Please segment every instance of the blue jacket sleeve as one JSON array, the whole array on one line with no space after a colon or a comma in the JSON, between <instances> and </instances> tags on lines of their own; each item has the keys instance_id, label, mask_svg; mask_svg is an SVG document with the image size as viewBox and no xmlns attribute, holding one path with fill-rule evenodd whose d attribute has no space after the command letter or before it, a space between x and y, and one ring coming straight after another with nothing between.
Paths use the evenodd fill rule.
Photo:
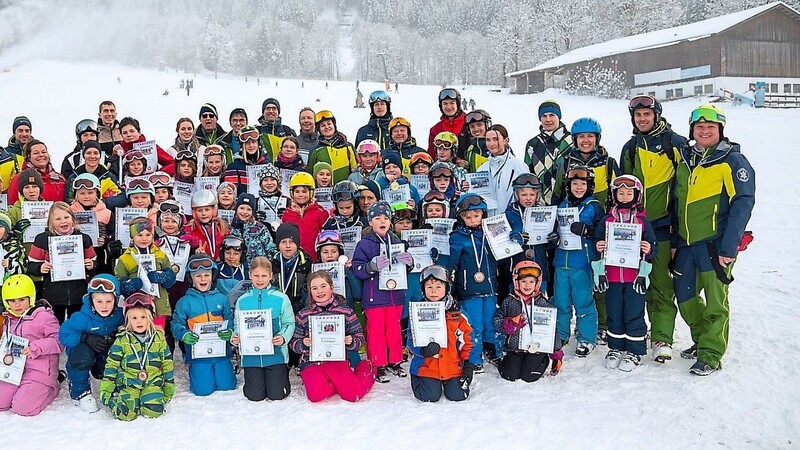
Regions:
<instances>
[{"instance_id":1,"label":"blue jacket sleeve","mask_svg":"<svg viewBox=\"0 0 800 450\"><path fill-rule=\"evenodd\" d=\"M291 340L294 334L296 325L293 311L291 303L288 298L284 295L280 317L280 329L276 333L283 337L286 344Z\"/></svg>"},{"instance_id":2,"label":"blue jacket sleeve","mask_svg":"<svg viewBox=\"0 0 800 450\"><path fill-rule=\"evenodd\" d=\"M187 298L183 296L178 302L175 309L171 323L171 329L174 337L179 340L182 340L184 335L190 331L188 328L188 315L186 309L186 303L181 301Z\"/></svg>"},{"instance_id":3,"label":"blue jacket sleeve","mask_svg":"<svg viewBox=\"0 0 800 450\"><path fill-rule=\"evenodd\" d=\"M88 321L84 315L80 313L76 313L63 323L59 330L59 341L68 349L74 348L79 344L82 333L88 331L89 327Z\"/></svg>"},{"instance_id":4,"label":"blue jacket sleeve","mask_svg":"<svg viewBox=\"0 0 800 450\"><path fill-rule=\"evenodd\" d=\"M731 258L736 257L738 246L751 216L755 200L755 172L745 156L740 153L731 153L728 158L732 176L730 180L725 180L725 188L730 198L730 207L727 221L718 249L719 255ZM732 186L727 185L732 182Z\"/></svg>"}]
</instances>

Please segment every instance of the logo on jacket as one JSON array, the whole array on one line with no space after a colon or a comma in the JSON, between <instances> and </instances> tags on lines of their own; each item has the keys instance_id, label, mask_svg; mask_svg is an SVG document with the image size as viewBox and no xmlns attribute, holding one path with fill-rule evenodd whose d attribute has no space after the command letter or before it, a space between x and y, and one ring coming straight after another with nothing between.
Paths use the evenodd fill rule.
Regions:
<instances>
[{"instance_id":1,"label":"logo on jacket","mask_svg":"<svg viewBox=\"0 0 800 450\"><path fill-rule=\"evenodd\" d=\"M737 177L739 181L743 182L747 182L749 179L749 172L744 168L740 168L737 172Z\"/></svg>"}]
</instances>

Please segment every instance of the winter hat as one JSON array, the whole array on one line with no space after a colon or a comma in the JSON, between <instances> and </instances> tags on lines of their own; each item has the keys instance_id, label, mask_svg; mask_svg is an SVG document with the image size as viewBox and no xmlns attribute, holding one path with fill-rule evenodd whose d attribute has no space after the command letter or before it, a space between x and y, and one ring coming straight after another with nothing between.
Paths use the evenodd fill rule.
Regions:
<instances>
[{"instance_id":1,"label":"winter hat","mask_svg":"<svg viewBox=\"0 0 800 450\"><path fill-rule=\"evenodd\" d=\"M378 216L382 215L390 219L392 218L392 212L390 204L386 201L382 200L373 204L369 207L367 217L369 221Z\"/></svg>"},{"instance_id":2,"label":"winter hat","mask_svg":"<svg viewBox=\"0 0 800 450\"><path fill-rule=\"evenodd\" d=\"M199 117L202 118L202 115L206 113L212 113L215 117L219 117L217 113L217 109L216 108L213 104L209 103L206 103L201 106L199 114Z\"/></svg>"},{"instance_id":3,"label":"winter hat","mask_svg":"<svg viewBox=\"0 0 800 450\"><path fill-rule=\"evenodd\" d=\"M6 233L5 234L6 237L10 235L12 228L11 224L11 220L8 215L4 212L0 211L0 227L6 228L5 229Z\"/></svg>"},{"instance_id":4,"label":"winter hat","mask_svg":"<svg viewBox=\"0 0 800 450\"><path fill-rule=\"evenodd\" d=\"M541 118L544 114L549 113L555 114L560 120L562 116L560 105L556 101L552 100L547 100L540 104L538 111L538 117Z\"/></svg>"},{"instance_id":5,"label":"winter hat","mask_svg":"<svg viewBox=\"0 0 800 450\"><path fill-rule=\"evenodd\" d=\"M218 185L217 190L217 194L219 194L222 190L226 188L234 192L235 194L237 191L237 187L235 184L228 181L223 181Z\"/></svg>"},{"instance_id":6,"label":"winter hat","mask_svg":"<svg viewBox=\"0 0 800 450\"><path fill-rule=\"evenodd\" d=\"M368 190L374 194L377 199L381 199L381 191L379 186L376 181L372 180L366 180L363 184L359 186L359 191Z\"/></svg>"},{"instance_id":7,"label":"winter hat","mask_svg":"<svg viewBox=\"0 0 800 450\"><path fill-rule=\"evenodd\" d=\"M318 162L314 164L313 169L313 176L316 181L316 177L319 171L323 169L327 169L333 176L333 170L331 164L330 164L326 162Z\"/></svg>"},{"instance_id":8,"label":"winter hat","mask_svg":"<svg viewBox=\"0 0 800 450\"><path fill-rule=\"evenodd\" d=\"M382 160L382 167L385 168L389 164L394 164L402 170L403 166L402 157L399 152L393 151L388 151Z\"/></svg>"},{"instance_id":9,"label":"winter hat","mask_svg":"<svg viewBox=\"0 0 800 450\"><path fill-rule=\"evenodd\" d=\"M153 232L153 226L149 219L145 217L137 217L131 221L129 226L130 236L132 238L137 235L143 231L148 231Z\"/></svg>"},{"instance_id":10,"label":"winter hat","mask_svg":"<svg viewBox=\"0 0 800 450\"><path fill-rule=\"evenodd\" d=\"M97 150L102 153L102 149L100 145L97 141L91 140L84 143L83 143L81 152L83 156L87 149L92 148L93 148Z\"/></svg>"},{"instance_id":11,"label":"winter hat","mask_svg":"<svg viewBox=\"0 0 800 450\"><path fill-rule=\"evenodd\" d=\"M40 195L43 191L44 187L42 178L38 171L32 168L28 168L21 172L18 178L18 190L21 194L24 187L28 185L35 184L40 188Z\"/></svg>"},{"instance_id":12,"label":"winter hat","mask_svg":"<svg viewBox=\"0 0 800 450\"><path fill-rule=\"evenodd\" d=\"M297 245L300 246L300 234L298 225L292 222L286 222L281 224L278 228L276 232L276 241L279 245L284 239L289 238Z\"/></svg>"},{"instance_id":13,"label":"winter hat","mask_svg":"<svg viewBox=\"0 0 800 450\"><path fill-rule=\"evenodd\" d=\"M25 116L19 116L14 118L12 128L12 133L15 133L16 129L20 126L25 125L29 127L32 131L32 125L30 120Z\"/></svg>"},{"instance_id":14,"label":"winter hat","mask_svg":"<svg viewBox=\"0 0 800 450\"><path fill-rule=\"evenodd\" d=\"M247 121L248 117L246 111L242 108L234 108L231 112L229 116L229 122L233 117L235 115L243 115Z\"/></svg>"},{"instance_id":15,"label":"winter hat","mask_svg":"<svg viewBox=\"0 0 800 450\"><path fill-rule=\"evenodd\" d=\"M272 178L280 182L281 180L281 176L280 171L274 164L270 163L266 163L263 167L259 172L258 176L260 181L266 178Z\"/></svg>"},{"instance_id":16,"label":"winter hat","mask_svg":"<svg viewBox=\"0 0 800 450\"><path fill-rule=\"evenodd\" d=\"M236 208L242 205L248 205L254 213L257 209L257 205L256 198L251 194L247 193L243 193L238 196L236 203Z\"/></svg>"},{"instance_id":17,"label":"winter hat","mask_svg":"<svg viewBox=\"0 0 800 450\"><path fill-rule=\"evenodd\" d=\"M281 111L281 107L279 102L274 98L266 98L262 104L262 113L266 107L271 104L276 106L278 111L279 115Z\"/></svg>"}]
</instances>

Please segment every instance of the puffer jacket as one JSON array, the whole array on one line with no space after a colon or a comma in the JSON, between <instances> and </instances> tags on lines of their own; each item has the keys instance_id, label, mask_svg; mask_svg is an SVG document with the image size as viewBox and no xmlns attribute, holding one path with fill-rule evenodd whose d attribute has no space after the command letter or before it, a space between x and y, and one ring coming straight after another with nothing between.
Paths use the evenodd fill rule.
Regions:
<instances>
[{"instance_id":1,"label":"puffer jacket","mask_svg":"<svg viewBox=\"0 0 800 450\"><path fill-rule=\"evenodd\" d=\"M630 210L626 209L619 209L616 206L611 208L610 213L603 217L595 231L595 238L597 241L606 240L606 223L620 222L623 223L637 223L642 225L642 241L646 241L650 243L651 247L650 252L644 256L647 261L654 259L658 251L656 237L652 225L646 218L646 214L643 209L639 208L632 215ZM613 266L606 264L605 269L608 281L614 283L631 283L635 281L638 275L638 268L626 268Z\"/></svg>"},{"instance_id":2,"label":"puffer jacket","mask_svg":"<svg viewBox=\"0 0 800 450\"><path fill-rule=\"evenodd\" d=\"M234 218L231 228L231 235L242 238L244 241L246 252L245 266L250 267L253 259L257 256L262 256L271 258L276 250L276 245L273 240L269 228L265 225L255 220L248 222L242 222L239 218ZM220 255L223 260L225 255Z\"/></svg>"},{"instance_id":3,"label":"puffer jacket","mask_svg":"<svg viewBox=\"0 0 800 450\"><path fill-rule=\"evenodd\" d=\"M387 149L391 141L391 134L389 128L389 124L392 119L391 113L388 113L381 118L371 115L370 119L367 124L363 126L358 130L354 144L355 147L358 147L359 143L364 140L369 139L375 140L379 145L381 149Z\"/></svg>"},{"instance_id":4,"label":"puffer jacket","mask_svg":"<svg viewBox=\"0 0 800 450\"><path fill-rule=\"evenodd\" d=\"M556 248L554 263L555 268L583 269L591 272L591 261L597 260L597 253L594 238L594 234L590 237L581 236L582 248L577 250L565 250L561 248ZM589 225L595 231L603 215L603 209L599 202L592 196L588 196L582 200L579 204L573 205L568 200L564 200L559 206L559 208L577 207L579 210L579 222Z\"/></svg>"},{"instance_id":5,"label":"puffer jacket","mask_svg":"<svg viewBox=\"0 0 800 450\"><path fill-rule=\"evenodd\" d=\"M408 333L407 347L412 351L412 358L409 370L412 375L442 380L446 380L462 376L464 362L468 361L470 352L474 346L472 338L472 329L466 318L462 314L458 303L452 300L452 305L446 311L447 347L441 349L437 357L424 357L421 352L423 347L414 346L412 333Z\"/></svg>"},{"instance_id":6,"label":"puffer jacket","mask_svg":"<svg viewBox=\"0 0 800 450\"><path fill-rule=\"evenodd\" d=\"M271 309L271 315L273 336L281 335L284 339L284 344L275 350L274 355L250 355L242 356L242 367L266 367L278 364L284 364L288 362L288 347L295 330L295 316L289 298L270 284L266 289L253 288L237 300L235 311L244 311ZM240 328L243 324L236 322L233 330L238 333Z\"/></svg>"},{"instance_id":7,"label":"puffer jacket","mask_svg":"<svg viewBox=\"0 0 800 450\"><path fill-rule=\"evenodd\" d=\"M62 325L59 331L59 337L60 341L66 348L68 356L76 346L81 343L81 337L83 333L94 334L102 336L107 336L116 332L118 328L124 324L124 319L121 306L115 304L114 308L109 316L105 317L100 316L94 309L90 295L89 293L83 296L83 304L80 310L72 314Z\"/></svg>"},{"instance_id":8,"label":"puffer jacket","mask_svg":"<svg viewBox=\"0 0 800 450\"><path fill-rule=\"evenodd\" d=\"M159 295L154 300L156 311L156 317L168 316L172 314L172 310L170 306L167 290L172 287L175 282L175 274L172 269L172 265L167 256L157 245L153 244L148 250L148 253L153 255L155 259L155 270L164 274L168 281L166 284L159 284ZM139 278L139 266L135 256L141 254L138 248L133 246L127 248L117 261L114 272L115 276L122 282L129 279ZM133 292L125 292L123 288L123 294L129 295Z\"/></svg>"},{"instance_id":9,"label":"puffer jacket","mask_svg":"<svg viewBox=\"0 0 800 450\"><path fill-rule=\"evenodd\" d=\"M570 147L562 153L561 157L557 162L557 169L556 176L553 187L553 204L558 204L567 196L564 187L564 180L570 166L578 164L586 166L592 170L594 175L594 196L598 200L605 210L609 203L610 182L621 173L616 161L613 157L609 156L607 150L603 147L598 145L588 158L584 158L581 152L574 146Z\"/></svg>"},{"instance_id":10,"label":"puffer jacket","mask_svg":"<svg viewBox=\"0 0 800 450\"><path fill-rule=\"evenodd\" d=\"M435 161L437 157L434 145L435 136L441 132L446 131L451 132L457 136L459 144L454 154L459 158L463 158L469 145L469 134L467 125L465 123L465 113L459 108L458 113L453 117L449 117L442 115L440 120L430 129L428 143L428 152Z\"/></svg>"},{"instance_id":11,"label":"puffer jacket","mask_svg":"<svg viewBox=\"0 0 800 450\"><path fill-rule=\"evenodd\" d=\"M345 335L353 338L352 343L346 346L346 350L351 351L356 350L366 342L363 330L357 316L353 310L346 305L345 299L338 295L334 294L334 299L329 304L324 306L314 303L302 309L296 316L294 334L289 344L292 351L296 353L300 354L299 366L300 371L313 364L326 364L323 362L311 362L309 359L310 348L303 343L303 339L310 336L310 322L309 317L316 315L335 315L340 314L345 316Z\"/></svg>"},{"instance_id":12,"label":"puffer jacket","mask_svg":"<svg viewBox=\"0 0 800 450\"><path fill-rule=\"evenodd\" d=\"M484 236L483 230L479 227L475 228L469 228L459 223L450 236L450 255L447 259L447 268L449 272L454 273L454 283L456 298L462 300L466 298L492 296L497 294L497 263ZM475 280L474 276L479 270L483 273L484 279L480 281ZM478 256L483 255L479 266L475 253L476 251ZM475 246L473 250L473 240Z\"/></svg>"},{"instance_id":13,"label":"puffer jacket","mask_svg":"<svg viewBox=\"0 0 800 450\"><path fill-rule=\"evenodd\" d=\"M171 400L175 392L173 359L163 331L157 329L146 356L147 363L145 367L147 374L147 379L143 381L137 378L142 369L137 356L141 358L146 348L144 344L130 331L125 330L118 334L110 349L103 378L100 384L100 399L102 403L107 405L112 396L116 392L126 388L144 389L146 387L156 386L162 389L165 404Z\"/></svg>"},{"instance_id":14,"label":"puffer jacket","mask_svg":"<svg viewBox=\"0 0 800 450\"><path fill-rule=\"evenodd\" d=\"M293 222L298 225L300 236L300 241L301 247L310 255L312 262L318 262L314 246L316 238L331 215L318 203L312 202L299 212L289 206L282 214L281 219L283 223Z\"/></svg>"},{"instance_id":15,"label":"puffer jacket","mask_svg":"<svg viewBox=\"0 0 800 450\"><path fill-rule=\"evenodd\" d=\"M7 312L3 313L6 323L6 327L16 335L29 340L29 346L31 354L26 361L21 384L28 382L38 383L57 390L59 385L57 379L59 373L58 369L59 355L63 349L58 338L59 324L49 304L45 300L41 300L22 317L17 317Z\"/></svg>"},{"instance_id":16,"label":"puffer jacket","mask_svg":"<svg viewBox=\"0 0 800 450\"><path fill-rule=\"evenodd\" d=\"M233 313L228 298L212 287L210 291L202 292L190 287L184 296L178 301L171 323L171 329L174 337L182 341L185 334L193 331L195 324L210 322L228 321L227 327L222 329L233 329ZM186 344L185 362L193 362L191 347L193 346ZM232 349L228 344L226 355L227 359L232 356ZM211 362L225 357L217 358L204 358L200 360Z\"/></svg>"},{"instance_id":17,"label":"puffer jacket","mask_svg":"<svg viewBox=\"0 0 800 450\"><path fill-rule=\"evenodd\" d=\"M551 303L545 296L541 294L534 298L523 299L516 294L512 293L502 303L495 313L493 322L495 329L500 335L504 336L503 343L504 352L528 352L519 348L519 343L521 330L518 329L511 334L507 334L503 326L504 319L519 316L524 319L526 324L530 323L531 318L527 317L526 307L530 307L532 300L534 306L541 307L554 307ZM556 333L554 340L554 352L560 350L562 346L561 340Z\"/></svg>"},{"instance_id":18,"label":"puffer jacket","mask_svg":"<svg viewBox=\"0 0 800 450\"><path fill-rule=\"evenodd\" d=\"M357 167L357 160L355 154L353 145L348 142L345 135L337 131L332 137L326 138L320 135L318 146L310 153L307 167L307 171L311 172L315 164L319 162L325 162L331 164L333 170L332 185L340 181L347 180L350 175Z\"/></svg>"},{"instance_id":19,"label":"puffer jacket","mask_svg":"<svg viewBox=\"0 0 800 450\"><path fill-rule=\"evenodd\" d=\"M389 306L403 305L407 290L380 290L379 273L368 273L367 268L368 263L375 257L387 252L386 245L403 243L407 249L408 244L389 231L382 241L375 232L370 232L362 238L356 246L353 257L352 266L355 275L363 281L361 298L364 309Z\"/></svg>"}]
</instances>

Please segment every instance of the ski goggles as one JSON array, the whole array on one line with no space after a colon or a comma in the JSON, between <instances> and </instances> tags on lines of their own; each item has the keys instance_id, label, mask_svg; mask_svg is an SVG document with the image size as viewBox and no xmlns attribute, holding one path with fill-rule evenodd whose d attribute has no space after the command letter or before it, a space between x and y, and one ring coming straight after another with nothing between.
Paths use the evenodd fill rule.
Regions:
<instances>
[{"instance_id":1,"label":"ski goggles","mask_svg":"<svg viewBox=\"0 0 800 450\"><path fill-rule=\"evenodd\" d=\"M389 125L390 130L397 126L405 126L409 128L410 130L410 123L405 118L401 117L395 117L397 118L393 118Z\"/></svg>"},{"instance_id":2,"label":"ski goggles","mask_svg":"<svg viewBox=\"0 0 800 450\"><path fill-rule=\"evenodd\" d=\"M514 275L516 275L517 279L528 277L540 278L542 272L539 267L525 267L514 270Z\"/></svg>"},{"instance_id":3,"label":"ski goggles","mask_svg":"<svg viewBox=\"0 0 800 450\"><path fill-rule=\"evenodd\" d=\"M342 246L343 244L341 236L337 231L333 230L324 230L318 235L316 247L318 248L325 245L332 244Z\"/></svg>"},{"instance_id":4,"label":"ski goggles","mask_svg":"<svg viewBox=\"0 0 800 450\"><path fill-rule=\"evenodd\" d=\"M187 269L191 272L202 270L212 270L215 266L214 261L208 257L201 257L188 262Z\"/></svg>"},{"instance_id":5,"label":"ski goggles","mask_svg":"<svg viewBox=\"0 0 800 450\"><path fill-rule=\"evenodd\" d=\"M204 156L206 157L216 155L223 155L224 151L222 147L218 145L213 145L206 147L204 150Z\"/></svg>"},{"instance_id":6,"label":"ski goggles","mask_svg":"<svg viewBox=\"0 0 800 450\"><path fill-rule=\"evenodd\" d=\"M443 282L447 284L451 283L449 275L447 271L443 266L437 265L431 265L422 270L420 274L420 283L423 284L428 280L432 278Z\"/></svg>"},{"instance_id":7,"label":"ski goggles","mask_svg":"<svg viewBox=\"0 0 800 450\"><path fill-rule=\"evenodd\" d=\"M434 141L434 146L437 148L451 149L455 146L453 142L439 139Z\"/></svg>"},{"instance_id":8,"label":"ski goggles","mask_svg":"<svg viewBox=\"0 0 800 450\"><path fill-rule=\"evenodd\" d=\"M592 177L592 173L586 169L580 168L572 168L567 173L567 179L588 179Z\"/></svg>"},{"instance_id":9,"label":"ski goggles","mask_svg":"<svg viewBox=\"0 0 800 450\"><path fill-rule=\"evenodd\" d=\"M99 189L99 185L92 180L86 179L76 179L73 183L73 190L84 189Z\"/></svg>"},{"instance_id":10,"label":"ski goggles","mask_svg":"<svg viewBox=\"0 0 800 450\"><path fill-rule=\"evenodd\" d=\"M375 91L370 94L369 101L369 103L374 103L378 101L383 101L387 103L388 103L392 102L388 94L384 91Z\"/></svg>"},{"instance_id":11,"label":"ski goggles","mask_svg":"<svg viewBox=\"0 0 800 450\"><path fill-rule=\"evenodd\" d=\"M140 151L136 150L135 151L131 151L125 154L124 159L124 163L129 163L135 160L144 160L145 158L144 154Z\"/></svg>"},{"instance_id":12,"label":"ski goggles","mask_svg":"<svg viewBox=\"0 0 800 450\"><path fill-rule=\"evenodd\" d=\"M453 174L452 170L447 167L439 167L429 172L429 179L448 178L452 178Z\"/></svg>"},{"instance_id":13,"label":"ski goggles","mask_svg":"<svg viewBox=\"0 0 800 450\"><path fill-rule=\"evenodd\" d=\"M331 111L327 110L323 110L316 113L315 118L315 123L318 123L324 120L335 120L334 116Z\"/></svg>"},{"instance_id":14,"label":"ski goggles","mask_svg":"<svg viewBox=\"0 0 800 450\"><path fill-rule=\"evenodd\" d=\"M84 119L79 122L76 126L76 132L79 136L85 132L93 132L97 134L98 127L97 123L93 120L89 119Z\"/></svg>"},{"instance_id":15,"label":"ski goggles","mask_svg":"<svg viewBox=\"0 0 800 450\"><path fill-rule=\"evenodd\" d=\"M150 175L148 179L154 187L171 187L172 182L172 178L168 174L164 173L156 173Z\"/></svg>"},{"instance_id":16,"label":"ski goggles","mask_svg":"<svg viewBox=\"0 0 800 450\"><path fill-rule=\"evenodd\" d=\"M464 121L468 125L472 123L485 122L489 119L486 115L478 111L474 111L467 114Z\"/></svg>"},{"instance_id":17,"label":"ski goggles","mask_svg":"<svg viewBox=\"0 0 800 450\"><path fill-rule=\"evenodd\" d=\"M523 174L518 177L513 183L514 188L531 188L540 189L542 186L542 184L538 177L532 174Z\"/></svg>"},{"instance_id":18,"label":"ski goggles","mask_svg":"<svg viewBox=\"0 0 800 450\"><path fill-rule=\"evenodd\" d=\"M147 294L140 292L136 292L126 297L123 304L123 309L126 311L131 308L138 307L144 307L152 311L154 307L152 298Z\"/></svg>"},{"instance_id":19,"label":"ski goggles","mask_svg":"<svg viewBox=\"0 0 800 450\"><path fill-rule=\"evenodd\" d=\"M338 191L333 193L332 196L332 200L335 202L346 201L351 200L355 200L356 194L348 190L349 191Z\"/></svg>"},{"instance_id":20,"label":"ski goggles","mask_svg":"<svg viewBox=\"0 0 800 450\"><path fill-rule=\"evenodd\" d=\"M407 208L394 211L392 218L392 222L395 223L405 220L416 221L417 217L416 211L412 208L408 207L406 203L401 204Z\"/></svg>"},{"instance_id":21,"label":"ski goggles","mask_svg":"<svg viewBox=\"0 0 800 450\"><path fill-rule=\"evenodd\" d=\"M431 202L435 201L442 202L446 201L446 199L444 193L437 191L430 191L424 196L423 201L423 203Z\"/></svg>"},{"instance_id":22,"label":"ski goggles","mask_svg":"<svg viewBox=\"0 0 800 450\"><path fill-rule=\"evenodd\" d=\"M144 220L138 221L134 221L130 224L129 229L130 235L131 237L135 236L144 231L148 231L152 233L153 231L153 226L151 222L146 218L141 218Z\"/></svg>"},{"instance_id":23,"label":"ski goggles","mask_svg":"<svg viewBox=\"0 0 800 450\"><path fill-rule=\"evenodd\" d=\"M159 206L159 211L163 213L180 214L181 210L181 206L176 203L166 202L162 202Z\"/></svg>"},{"instance_id":24,"label":"ski goggles","mask_svg":"<svg viewBox=\"0 0 800 450\"><path fill-rule=\"evenodd\" d=\"M459 203L458 207L459 213L461 212L470 210L474 208L484 206L484 201L481 196L476 194L477 195L470 195L464 198Z\"/></svg>"},{"instance_id":25,"label":"ski goggles","mask_svg":"<svg viewBox=\"0 0 800 450\"><path fill-rule=\"evenodd\" d=\"M90 280L88 286L92 292L96 292L115 293L116 291L114 283L109 280L102 278L94 278Z\"/></svg>"},{"instance_id":26,"label":"ski goggles","mask_svg":"<svg viewBox=\"0 0 800 450\"><path fill-rule=\"evenodd\" d=\"M426 152L422 151L423 152L418 152L411 156L409 164L409 167L413 167L417 164L425 164L429 166L433 166L433 160L431 156Z\"/></svg>"},{"instance_id":27,"label":"ski goggles","mask_svg":"<svg viewBox=\"0 0 800 450\"><path fill-rule=\"evenodd\" d=\"M440 102L447 99L454 100L458 100L459 96L459 94L456 90L451 88L447 88L440 91L439 96L439 100Z\"/></svg>"},{"instance_id":28,"label":"ski goggles","mask_svg":"<svg viewBox=\"0 0 800 450\"><path fill-rule=\"evenodd\" d=\"M244 242L241 238L234 236L228 236L222 240L221 248L232 249L240 252L244 252Z\"/></svg>"},{"instance_id":29,"label":"ski goggles","mask_svg":"<svg viewBox=\"0 0 800 450\"><path fill-rule=\"evenodd\" d=\"M189 160L196 160L196 158L194 152L190 150L182 150L176 153L175 159L176 161Z\"/></svg>"},{"instance_id":30,"label":"ski goggles","mask_svg":"<svg viewBox=\"0 0 800 450\"><path fill-rule=\"evenodd\" d=\"M153 189L153 185L149 180L142 178L135 178L127 181L127 189Z\"/></svg>"},{"instance_id":31,"label":"ski goggles","mask_svg":"<svg viewBox=\"0 0 800 450\"><path fill-rule=\"evenodd\" d=\"M636 96L631 99L629 103L629 110L632 111L638 108L654 108L656 100L652 96L646 95L639 95L641 96Z\"/></svg>"},{"instance_id":32,"label":"ski goggles","mask_svg":"<svg viewBox=\"0 0 800 450\"><path fill-rule=\"evenodd\" d=\"M381 150L379 146L375 144L371 143L360 143L357 149L357 153L360 155L367 154L378 154Z\"/></svg>"},{"instance_id":33,"label":"ski goggles","mask_svg":"<svg viewBox=\"0 0 800 450\"><path fill-rule=\"evenodd\" d=\"M257 140L260 135L259 131L253 127L244 127L240 132L239 136L239 140L244 143L250 140Z\"/></svg>"},{"instance_id":34,"label":"ski goggles","mask_svg":"<svg viewBox=\"0 0 800 450\"><path fill-rule=\"evenodd\" d=\"M697 122L703 121L721 124L725 125L726 121L726 116L710 108L704 108L700 107L691 112L690 124L693 124Z\"/></svg>"},{"instance_id":35,"label":"ski goggles","mask_svg":"<svg viewBox=\"0 0 800 450\"><path fill-rule=\"evenodd\" d=\"M623 187L632 189L636 188L636 182L630 178L624 177L616 177L611 183L612 188L618 188Z\"/></svg>"}]
</instances>

